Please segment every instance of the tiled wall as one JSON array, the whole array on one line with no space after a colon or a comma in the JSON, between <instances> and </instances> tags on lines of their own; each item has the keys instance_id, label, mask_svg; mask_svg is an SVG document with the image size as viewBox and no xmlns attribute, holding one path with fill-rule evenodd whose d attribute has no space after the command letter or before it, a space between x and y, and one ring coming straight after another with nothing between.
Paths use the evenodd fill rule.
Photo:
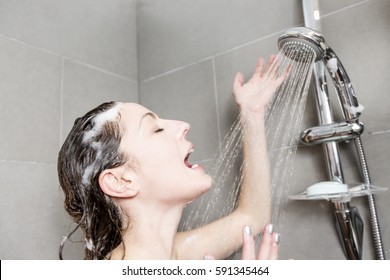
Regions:
<instances>
[{"instance_id":1,"label":"tiled wall","mask_svg":"<svg viewBox=\"0 0 390 280\"><path fill-rule=\"evenodd\" d=\"M112 0L108 1L78 0L66 1L58 0L0 1L0 175L1 202L0 207L0 259L57 259L58 246L62 236L68 234L71 224L63 208L63 197L59 187L56 169L56 160L58 151L75 118L102 102L107 100L138 101L138 77L136 45L136 0ZM69 258L80 258L79 249L64 255Z\"/></svg>"},{"instance_id":2,"label":"tiled wall","mask_svg":"<svg viewBox=\"0 0 390 280\"><path fill-rule=\"evenodd\" d=\"M232 79L238 70L248 76L252 71L257 57L277 52L276 42L279 35L288 28L303 24L301 0L265 0L118 0L104 1L82 0L64 1L58 0L0 1L0 142L0 188L2 192L0 218L0 259L56 259L60 237L68 233L70 224L64 212L56 174L56 154L75 117L105 100L138 101L162 117L184 120L192 124L189 139L195 143L196 148L192 158L211 166L215 159L215 152L237 113L231 94ZM354 0L330 1L320 0L324 37L342 60L355 87L359 100L366 108L361 120L366 126L363 138L373 183L389 187L390 130L389 95L389 54L387 50L390 39L390 5L388 0ZM282 232L281 247L281 258L308 259L344 259L334 230L331 206L327 202L305 203L289 201L284 207L284 221L276 227ZM289 193L301 192L308 185L326 179L321 147L299 147L296 158L294 177ZM386 252L390 255L390 223L389 206L390 191L376 198ZM369 231L367 206L363 198L351 202L358 207L366 222L364 246L364 259L374 259ZM359 180L353 163L356 159L350 146L342 145L343 156L348 154L344 169L348 181ZM317 125L313 100L309 97L303 127ZM66 253L66 258L80 258L80 249L76 249Z\"/></svg>"},{"instance_id":3,"label":"tiled wall","mask_svg":"<svg viewBox=\"0 0 390 280\"><path fill-rule=\"evenodd\" d=\"M303 25L302 5L300 1L237 0L233 1L213 0L186 1L180 0L145 0L139 2L138 15L138 26L140 102L156 112L162 117L185 120L192 125L189 139L195 143L195 152L191 157L210 166L214 163L216 150L235 118L237 113L231 93L233 77L237 71L243 72L247 77L251 74L258 57L278 52L276 44L279 35L291 26ZM366 108L360 120L367 126L363 138L373 183L383 186L389 186L390 130L389 96L390 84L388 80L390 56L387 51L390 41L389 28L390 2L385 0L377 1L346 0L342 1L322 1L320 2L323 35L341 59L354 85L359 101ZM332 205L326 202L300 202L288 201L283 207L284 216L282 224L275 225L281 232L281 258L308 259L345 259L335 232ZM327 178L321 147L299 147L294 165L293 183L288 187L291 194L303 191L309 185ZM388 203L390 192L377 196L377 204L385 249L390 255L390 219ZM356 156L351 145L341 145L345 177L348 182L360 181L356 165ZM358 207L366 223L364 241L364 259L374 259L370 234L366 199L354 199L351 204ZM302 128L318 125L313 96L309 95Z\"/></svg>"}]
</instances>

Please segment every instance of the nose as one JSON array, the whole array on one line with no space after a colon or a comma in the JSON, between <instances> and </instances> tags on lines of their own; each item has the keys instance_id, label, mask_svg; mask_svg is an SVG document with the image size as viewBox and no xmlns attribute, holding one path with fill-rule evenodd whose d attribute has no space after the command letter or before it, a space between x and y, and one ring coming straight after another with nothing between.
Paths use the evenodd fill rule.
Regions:
<instances>
[{"instance_id":1,"label":"nose","mask_svg":"<svg viewBox=\"0 0 390 280\"><path fill-rule=\"evenodd\" d=\"M181 138L185 138L190 128L190 125L188 123L184 122L181 122L180 120L179 139Z\"/></svg>"},{"instance_id":2,"label":"nose","mask_svg":"<svg viewBox=\"0 0 390 280\"><path fill-rule=\"evenodd\" d=\"M175 133L178 139L180 139L185 138L190 128L190 125L187 123L182 121L172 120L171 119L171 123L173 130Z\"/></svg>"}]
</instances>

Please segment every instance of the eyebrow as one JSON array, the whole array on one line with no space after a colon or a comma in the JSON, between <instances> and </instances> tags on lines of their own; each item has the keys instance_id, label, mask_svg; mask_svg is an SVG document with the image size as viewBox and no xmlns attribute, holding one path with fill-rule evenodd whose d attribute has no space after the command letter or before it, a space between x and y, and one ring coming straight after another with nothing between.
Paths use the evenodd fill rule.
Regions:
<instances>
[{"instance_id":1,"label":"eyebrow","mask_svg":"<svg viewBox=\"0 0 390 280\"><path fill-rule=\"evenodd\" d=\"M139 123L139 127L141 127L143 120L147 117L151 117L156 120L158 118L157 115L152 112L148 112L144 114L141 118Z\"/></svg>"}]
</instances>

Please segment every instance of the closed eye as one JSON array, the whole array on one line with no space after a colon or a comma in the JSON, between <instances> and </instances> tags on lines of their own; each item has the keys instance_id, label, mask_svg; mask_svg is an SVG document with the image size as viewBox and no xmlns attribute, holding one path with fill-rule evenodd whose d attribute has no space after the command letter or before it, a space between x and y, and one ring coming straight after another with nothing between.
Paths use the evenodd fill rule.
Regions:
<instances>
[{"instance_id":1,"label":"closed eye","mask_svg":"<svg viewBox=\"0 0 390 280\"><path fill-rule=\"evenodd\" d=\"M159 133L165 130L162 128L158 128L155 132L155 133Z\"/></svg>"}]
</instances>

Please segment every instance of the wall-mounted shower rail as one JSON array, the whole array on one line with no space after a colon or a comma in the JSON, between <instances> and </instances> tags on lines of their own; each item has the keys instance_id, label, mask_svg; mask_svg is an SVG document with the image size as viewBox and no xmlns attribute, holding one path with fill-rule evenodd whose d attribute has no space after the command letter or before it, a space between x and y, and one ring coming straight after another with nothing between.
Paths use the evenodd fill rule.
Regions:
<instances>
[{"instance_id":1,"label":"wall-mounted shower rail","mask_svg":"<svg viewBox=\"0 0 390 280\"><path fill-rule=\"evenodd\" d=\"M363 180L365 184L369 187L371 183L365 156L360 136L363 130L363 126L357 120L361 112L361 107L357 100L351 84L345 70L332 50L329 47L324 55L323 62L316 62L313 69L313 76L316 87L316 102L319 121L321 125L328 125L327 127L323 126L320 130L324 132L334 129L335 134L342 135L336 132L336 128L340 128L340 124L335 124L329 99L324 65L326 65L333 78L345 119L351 126L355 126L356 131L351 130L347 137L355 140L358 156L360 161ZM348 259L362 259L362 251L363 222L356 208L350 206L348 202L334 203L336 222L336 226L345 254ZM341 141L346 139L338 139L329 134L316 142L323 144L328 175L330 180L344 183L344 179L337 141ZM377 258L381 260L385 259L375 203L374 197L371 193L368 197L368 201L371 220L371 226ZM302 0L305 22L305 26L319 31L321 30L319 8L318 0ZM333 67L328 64L332 58L336 60L336 69L329 69ZM308 137L308 131L305 131L302 135ZM343 127L347 127L342 123Z\"/></svg>"}]
</instances>

